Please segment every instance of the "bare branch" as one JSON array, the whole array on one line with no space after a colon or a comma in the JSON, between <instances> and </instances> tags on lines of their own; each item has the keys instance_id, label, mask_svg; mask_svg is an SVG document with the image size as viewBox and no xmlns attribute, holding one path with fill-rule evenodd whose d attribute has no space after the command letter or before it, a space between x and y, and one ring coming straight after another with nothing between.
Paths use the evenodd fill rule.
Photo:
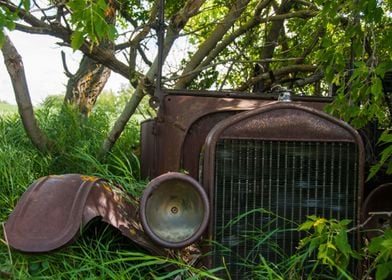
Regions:
<instances>
[{"instance_id":1,"label":"bare branch","mask_svg":"<svg viewBox=\"0 0 392 280\"><path fill-rule=\"evenodd\" d=\"M277 45L277 41L281 33L282 27L283 29L283 24L286 18L281 18L281 19L273 21L267 35L265 44L261 51L260 59L272 58L274 52ZM284 1L282 1L282 3L279 7L276 12L278 14L275 16L283 15L281 14L286 14L291 8L292 2L288 0ZM263 64L264 71L268 71L268 63Z\"/></svg>"},{"instance_id":2,"label":"bare branch","mask_svg":"<svg viewBox=\"0 0 392 280\"><path fill-rule=\"evenodd\" d=\"M153 65L152 64L152 63L148 58L143 49L139 46L138 49L137 49L144 62L149 66Z\"/></svg>"},{"instance_id":3,"label":"bare branch","mask_svg":"<svg viewBox=\"0 0 392 280\"><path fill-rule=\"evenodd\" d=\"M245 9L249 2L249 0L236 0L233 4L230 10L225 17L216 27L193 55L191 59L187 64L185 68L182 73L184 74L193 70L199 65L205 57L217 44L234 24L235 22L241 15ZM186 86L189 82L193 76L187 76L187 79L180 79L176 84L175 88L182 88Z\"/></svg>"},{"instance_id":4,"label":"bare branch","mask_svg":"<svg viewBox=\"0 0 392 280\"><path fill-rule=\"evenodd\" d=\"M65 52L63 51L61 51L62 62L64 70L65 75L69 78L73 77L74 76L69 70L67 65L66 60Z\"/></svg>"},{"instance_id":5,"label":"bare branch","mask_svg":"<svg viewBox=\"0 0 392 280\"><path fill-rule=\"evenodd\" d=\"M46 35L51 34L51 30L46 28L40 27L33 27L24 25L17 23L15 25L15 29L19 31L21 31L26 33L33 34Z\"/></svg>"},{"instance_id":6,"label":"bare branch","mask_svg":"<svg viewBox=\"0 0 392 280\"><path fill-rule=\"evenodd\" d=\"M304 72L313 72L317 70L317 66L311 65L306 65L302 64L300 65L291 65L272 71L273 75L276 76L284 75L289 73ZM265 81L270 79L270 74L268 71L267 73L263 73L257 76L250 79L242 85L235 90L240 91L244 91L246 90L255 84L261 81Z\"/></svg>"},{"instance_id":7,"label":"bare branch","mask_svg":"<svg viewBox=\"0 0 392 280\"><path fill-rule=\"evenodd\" d=\"M311 84L315 83L321 80L324 76L323 72L321 71L319 71L314 74L302 79L298 80L294 82L294 85L299 87L303 87L304 85Z\"/></svg>"},{"instance_id":8,"label":"bare branch","mask_svg":"<svg viewBox=\"0 0 392 280\"><path fill-rule=\"evenodd\" d=\"M368 213L369 217L362 223L354 227L347 230L347 232L349 232L356 231L365 227L374 217L381 216L388 216L390 220L392 217L392 211L380 211L378 212L370 212ZM383 231L382 229L377 229L377 232L378 230L380 234L384 232Z\"/></svg>"},{"instance_id":9,"label":"bare branch","mask_svg":"<svg viewBox=\"0 0 392 280\"><path fill-rule=\"evenodd\" d=\"M212 49L200 64L197 69L203 69L209 65L217 56L221 52L237 38L258 25L270 21L294 18L308 18L317 15L317 11L303 10L293 12L269 17L265 18L261 18L260 15L256 15L244 24L234 31L228 35L218 44ZM189 83L193 79L200 73L196 71L196 66L193 70L193 75L190 75L180 83L179 80L174 87L177 89L185 88ZM182 72L185 74L185 71Z\"/></svg>"},{"instance_id":10,"label":"bare branch","mask_svg":"<svg viewBox=\"0 0 392 280\"><path fill-rule=\"evenodd\" d=\"M180 76L173 76L169 78L165 79L165 81L171 81L180 79L190 75L197 74L207 69L218 66L219 65L223 65L228 63L232 64L234 62L241 64L252 64L262 62L287 62L291 61L295 62L301 58L284 58L280 59L268 58L270 59L256 60L247 60L233 59L221 60L215 63L212 63L202 67L202 66L197 67L195 70L191 71Z\"/></svg>"}]
</instances>

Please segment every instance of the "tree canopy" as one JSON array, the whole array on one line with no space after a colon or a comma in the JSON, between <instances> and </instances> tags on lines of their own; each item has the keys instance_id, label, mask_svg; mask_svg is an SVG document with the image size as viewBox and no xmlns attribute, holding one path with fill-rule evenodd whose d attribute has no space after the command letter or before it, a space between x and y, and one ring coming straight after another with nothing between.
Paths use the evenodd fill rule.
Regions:
<instances>
[{"instance_id":1,"label":"tree canopy","mask_svg":"<svg viewBox=\"0 0 392 280\"><path fill-rule=\"evenodd\" d=\"M162 82L165 87L179 90L186 89L230 90L261 94L279 84L290 88L298 94L311 95L335 95L335 100L329 111L360 129L370 122L377 121L382 127L390 127L391 117L391 104L388 95L384 94L382 80L387 70L392 69L392 57L390 43L392 39L391 0L239 0L165 0L165 26L163 58L164 62ZM59 44L80 51L94 61L107 67L127 78L134 90L133 94L116 123L102 148L102 153L107 153L144 96L154 94L154 86L158 71L157 40L159 0L84 0L50 1L23 0L19 2L7 0L0 0L0 41L4 41L6 29L14 29L29 33L49 35L58 38ZM391 136L387 130L381 140L391 142ZM106 41L114 42L114 47L107 47ZM391 150L385 160L391 155Z\"/></svg>"}]
</instances>

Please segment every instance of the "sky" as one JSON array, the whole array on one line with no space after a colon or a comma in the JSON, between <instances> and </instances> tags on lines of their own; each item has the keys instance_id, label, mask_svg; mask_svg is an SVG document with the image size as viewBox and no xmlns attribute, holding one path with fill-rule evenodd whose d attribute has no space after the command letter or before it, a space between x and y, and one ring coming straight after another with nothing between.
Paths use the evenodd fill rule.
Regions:
<instances>
[{"instance_id":1,"label":"sky","mask_svg":"<svg viewBox=\"0 0 392 280\"><path fill-rule=\"evenodd\" d=\"M60 41L48 36L38 35L31 35L17 31L13 31L8 34L22 58L27 81L31 98L34 105L40 104L48 95L55 95L64 94L67 81L67 77L65 76L61 59L61 50L63 50L66 54L68 68L71 73L76 73L81 56L81 52L73 52L72 49L55 45ZM13 90L10 78L4 64L4 59L0 51L0 101L5 101L12 104L16 104ZM117 73L112 72L104 90L111 90L116 92L129 82Z\"/></svg>"}]
</instances>

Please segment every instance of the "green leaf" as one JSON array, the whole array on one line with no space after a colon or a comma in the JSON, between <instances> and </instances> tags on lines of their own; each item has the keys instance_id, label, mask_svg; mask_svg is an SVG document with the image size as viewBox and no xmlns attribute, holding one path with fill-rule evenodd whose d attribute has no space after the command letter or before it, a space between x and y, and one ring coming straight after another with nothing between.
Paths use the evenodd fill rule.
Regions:
<instances>
[{"instance_id":1,"label":"green leaf","mask_svg":"<svg viewBox=\"0 0 392 280\"><path fill-rule=\"evenodd\" d=\"M366 180L367 181L368 181L376 175L381 168L382 167L382 163L380 163L373 165L370 169L369 174Z\"/></svg>"},{"instance_id":2,"label":"green leaf","mask_svg":"<svg viewBox=\"0 0 392 280\"><path fill-rule=\"evenodd\" d=\"M381 79L380 79L376 77L372 79L371 91L373 95L380 96L380 94L382 98L383 94L383 88L382 84Z\"/></svg>"},{"instance_id":3,"label":"green leaf","mask_svg":"<svg viewBox=\"0 0 392 280\"><path fill-rule=\"evenodd\" d=\"M335 237L335 242L336 246L341 253L346 257L348 258L351 254L352 250L347 237L347 232L345 231L340 231Z\"/></svg>"},{"instance_id":4,"label":"green leaf","mask_svg":"<svg viewBox=\"0 0 392 280\"><path fill-rule=\"evenodd\" d=\"M27 11L31 10L30 9L30 0L22 0L22 4L24 9Z\"/></svg>"},{"instance_id":5,"label":"green leaf","mask_svg":"<svg viewBox=\"0 0 392 280\"><path fill-rule=\"evenodd\" d=\"M344 219L340 221L339 224L345 227L351 223L352 223L352 220L348 219Z\"/></svg>"},{"instance_id":6,"label":"green leaf","mask_svg":"<svg viewBox=\"0 0 392 280\"><path fill-rule=\"evenodd\" d=\"M107 8L107 4L105 0L98 0L96 3L98 8L103 9L101 10L105 10Z\"/></svg>"},{"instance_id":7,"label":"green leaf","mask_svg":"<svg viewBox=\"0 0 392 280\"><path fill-rule=\"evenodd\" d=\"M386 131L383 132L379 139L379 143L382 142L388 143L392 143L392 134L388 133L390 132L386 130Z\"/></svg>"},{"instance_id":8,"label":"green leaf","mask_svg":"<svg viewBox=\"0 0 392 280\"><path fill-rule=\"evenodd\" d=\"M384 235L386 239L392 239L392 229L387 229L386 231L385 229Z\"/></svg>"},{"instance_id":9,"label":"green leaf","mask_svg":"<svg viewBox=\"0 0 392 280\"><path fill-rule=\"evenodd\" d=\"M376 280L382 280L387 278L391 271L390 265L391 267L392 263L385 263L377 265L376 270Z\"/></svg>"},{"instance_id":10,"label":"green leaf","mask_svg":"<svg viewBox=\"0 0 392 280\"><path fill-rule=\"evenodd\" d=\"M320 218L316 220L313 226L314 226L315 230L317 233L321 234L324 229L325 229L327 220L324 218Z\"/></svg>"},{"instance_id":11,"label":"green leaf","mask_svg":"<svg viewBox=\"0 0 392 280\"><path fill-rule=\"evenodd\" d=\"M377 67L375 73L379 76L383 77L386 71L390 70L392 67L392 62L390 61L384 61L380 63Z\"/></svg>"},{"instance_id":12,"label":"green leaf","mask_svg":"<svg viewBox=\"0 0 392 280\"><path fill-rule=\"evenodd\" d=\"M116 39L117 35L117 31L114 25L112 24L111 23L108 27L108 31L107 33L109 40L114 41Z\"/></svg>"},{"instance_id":13,"label":"green leaf","mask_svg":"<svg viewBox=\"0 0 392 280\"><path fill-rule=\"evenodd\" d=\"M72 1L68 1L67 4L68 7L75 11L81 10L81 11L85 9L86 7L86 2L83 0L70 0Z\"/></svg>"},{"instance_id":14,"label":"green leaf","mask_svg":"<svg viewBox=\"0 0 392 280\"><path fill-rule=\"evenodd\" d=\"M330 249L335 250L333 251L337 251L337 249L333 243L331 242L327 242L326 245L327 243L327 248Z\"/></svg>"},{"instance_id":15,"label":"green leaf","mask_svg":"<svg viewBox=\"0 0 392 280\"><path fill-rule=\"evenodd\" d=\"M83 32L79 31L74 31L71 37L71 47L75 50L79 49L82 45L84 41L84 36Z\"/></svg>"},{"instance_id":16,"label":"green leaf","mask_svg":"<svg viewBox=\"0 0 392 280\"><path fill-rule=\"evenodd\" d=\"M392 145L389 145L388 147L384 149L381 153L381 161L384 162L390 157L391 157L392 153Z\"/></svg>"},{"instance_id":17,"label":"green leaf","mask_svg":"<svg viewBox=\"0 0 392 280\"><path fill-rule=\"evenodd\" d=\"M381 245L384 239L383 235L372 239L371 240L369 244L368 249L370 254L375 254L379 252L382 248L382 246Z\"/></svg>"},{"instance_id":18,"label":"green leaf","mask_svg":"<svg viewBox=\"0 0 392 280\"><path fill-rule=\"evenodd\" d=\"M310 256L316 248L320 246L320 239L318 238L313 238L310 242L309 248L308 251L308 255Z\"/></svg>"},{"instance_id":19,"label":"green leaf","mask_svg":"<svg viewBox=\"0 0 392 280\"><path fill-rule=\"evenodd\" d=\"M306 221L299 226L298 229L300 231L307 231L311 229L314 223L313 221L308 221L310 220Z\"/></svg>"},{"instance_id":20,"label":"green leaf","mask_svg":"<svg viewBox=\"0 0 392 280\"><path fill-rule=\"evenodd\" d=\"M386 249L388 250L392 250L392 239L387 239L383 241L382 241L381 245Z\"/></svg>"},{"instance_id":21,"label":"green leaf","mask_svg":"<svg viewBox=\"0 0 392 280\"><path fill-rule=\"evenodd\" d=\"M392 160L390 160L387 167L386 173L390 175L391 173L392 175Z\"/></svg>"}]
</instances>

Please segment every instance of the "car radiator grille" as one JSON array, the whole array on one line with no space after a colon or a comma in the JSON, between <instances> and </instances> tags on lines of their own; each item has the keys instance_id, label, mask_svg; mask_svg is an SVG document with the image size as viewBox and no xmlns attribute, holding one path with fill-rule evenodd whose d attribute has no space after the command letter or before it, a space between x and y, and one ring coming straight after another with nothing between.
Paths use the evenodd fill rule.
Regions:
<instances>
[{"instance_id":1,"label":"car radiator grille","mask_svg":"<svg viewBox=\"0 0 392 280\"><path fill-rule=\"evenodd\" d=\"M299 224L306 220L307 215L316 215L328 218L356 220L358 192L358 153L356 144L348 142L315 142L226 139L220 139L216 146L215 169L215 182L213 198L213 222L212 231L214 243L212 254L213 267L221 266L223 260L233 280L247 278L249 272L244 263L258 263L261 255L268 261L277 263L284 256L291 255L302 236L295 230Z\"/></svg>"}]
</instances>

